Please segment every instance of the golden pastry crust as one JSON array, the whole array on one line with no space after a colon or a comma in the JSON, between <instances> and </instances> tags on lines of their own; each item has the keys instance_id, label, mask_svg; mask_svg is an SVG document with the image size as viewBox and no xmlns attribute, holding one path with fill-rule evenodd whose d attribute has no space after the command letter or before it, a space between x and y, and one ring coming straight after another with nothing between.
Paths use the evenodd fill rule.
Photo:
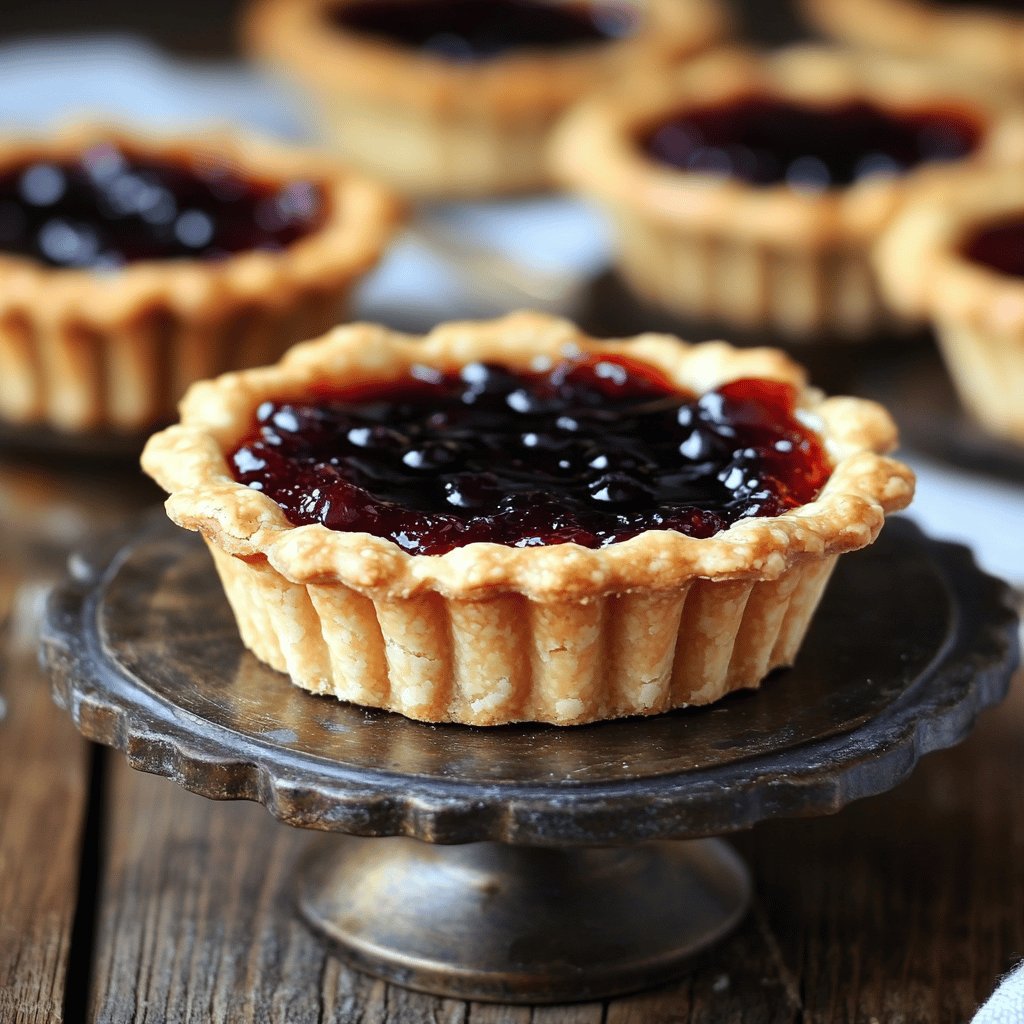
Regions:
<instances>
[{"instance_id":1,"label":"golden pastry crust","mask_svg":"<svg viewBox=\"0 0 1024 1024\"><path fill-rule=\"evenodd\" d=\"M961 249L970 234L982 227L1015 218L1024 221L1024 184L1018 171L1002 169L966 174L925 192L897 218L876 249L875 257L882 286L893 305L911 316L930 321L935 326L943 355L964 404L990 431L1024 444L1024 294L1024 280L1000 273L965 257Z\"/></svg>"},{"instance_id":2,"label":"golden pastry crust","mask_svg":"<svg viewBox=\"0 0 1024 1024\"><path fill-rule=\"evenodd\" d=\"M556 133L551 158L560 181L608 206L621 231L620 262L625 276L640 293L676 313L780 332L798 338L814 335L862 337L884 325L890 315L880 302L869 264L869 248L912 191L950 173L950 165L924 165L903 176L866 178L847 188L810 192L783 186L756 187L733 178L677 170L646 157L635 141L643 127L673 113L749 95L777 96L817 106L864 98L888 110L950 109L980 125L982 139L975 153L957 165L1024 161L1021 116L988 91L938 78L918 65L842 53L818 47L798 47L764 58L739 50L720 51L663 75L634 77L590 99L570 114Z\"/></svg>"},{"instance_id":3,"label":"golden pastry crust","mask_svg":"<svg viewBox=\"0 0 1024 1024\"><path fill-rule=\"evenodd\" d=\"M920 0L818 0L801 0L802 7L816 26L844 42L880 51L927 59L946 66L971 68L986 75L1018 83L1024 80L1024 15L1006 11L986 10L981 7L953 9Z\"/></svg>"},{"instance_id":4,"label":"golden pastry crust","mask_svg":"<svg viewBox=\"0 0 1024 1024\"><path fill-rule=\"evenodd\" d=\"M720 342L691 346L665 336L645 335L629 341L595 342L567 322L536 313L519 313L491 323L449 323L420 340L364 324L337 329L325 338L296 347L275 367L236 373L193 386L182 405L182 423L151 438L143 457L144 469L170 493L166 511L176 523L205 536L246 644L255 654L309 690L426 720L488 725L527 720L567 725L710 702L739 687L756 686L771 668L791 663L838 553L871 544L888 512L905 507L914 492L911 471L883 455L897 440L892 420L875 404L848 398L826 399L805 385L802 370L775 349L736 350ZM707 540L656 530L596 551L569 544L523 549L478 542L439 556L411 556L383 538L290 524L273 500L234 481L224 456L250 428L255 407L267 397L303 396L314 382L356 383L391 379L415 363L453 368L475 360L493 360L517 369L577 352L620 352L653 365L683 387L699 392L744 375L789 381L800 389L800 415L822 432L835 470L816 501L776 518L746 520Z\"/></svg>"},{"instance_id":5,"label":"golden pastry crust","mask_svg":"<svg viewBox=\"0 0 1024 1024\"><path fill-rule=\"evenodd\" d=\"M360 382L391 379L417 363L449 369L477 359L522 368L569 351L623 353L657 367L682 387L700 393L731 379L749 376L783 380L803 388L803 372L776 349L739 350L722 343L687 346L668 336L644 335L628 341L593 341L566 321L528 312L487 323L458 323L441 326L421 341L364 323L337 329L325 338L295 347L278 366L232 374L193 386L181 406L182 422L151 439L143 457L144 468L169 492L168 513L180 525L202 533L221 549L241 557L263 557L293 582L340 582L369 597L403 598L433 591L453 600L482 599L514 591L537 601L577 601L639 588L667 590L693 578L773 580L802 557L851 551L874 540L886 512L905 506L911 495L909 470L882 455L896 444L895 428L886 413L873 403L847 398L825 398L805 387L800 408L821 430L836 468L818 500L782 517L744 520L710 539L697 539L670 531L652 531L596 551L569 544L524 549L477 542L440 556L411 556L386 539L330 530L320 525L294 527L271 498L234 482L223 454L250 429L254 410L264 399L302 395L314 381Z\"/></svg>"},{"instance_id":6,"label":"golden pastry crust","mask_svg":"<svg viewBox=\"0 0 1024 1024\"><path fill-rule=\"evenodd\" d=\"M400 220L400 205L384 187L309 153L223 133L160 138L94 124L70 126L52 138L6 140L0 155L0 168L38 160L73 160L90 146L112 142L127 152L186 166L203 160L229 164L250 180L277 183L306 180L321 187L327 208L321 225L281 252L247 251L219 260L137 261L113 272L52 268L22 256L0 253L0 418L17 423L45 423L69 432L97 429L137 430L169 418L186 387L195 380L229 368L258 364L278 357L290 344L339 322L351 287L378 259Z\"/></svg>"},{"instance_id":7,"label":"golden pastry crust","mask_svg":"<svg viewBox=\"0 0 1024 1024\"><path fill-rule=\"evenodd\" d=\"M565 109L599 85L632 68L675 60L706 49L728 33L728 21L718 0L627 0L639 13L639 28L628 37L585 48L554 53L514 52L469 64L447 61L330 25L326 13L351 0L257 0L249 9L244 32L251 52L300 81L319 99L327 131L347 157L408 192L441 195L482 195L539 188L549 185L543 149L552 123Z\"/></svg>"}]
</instances>

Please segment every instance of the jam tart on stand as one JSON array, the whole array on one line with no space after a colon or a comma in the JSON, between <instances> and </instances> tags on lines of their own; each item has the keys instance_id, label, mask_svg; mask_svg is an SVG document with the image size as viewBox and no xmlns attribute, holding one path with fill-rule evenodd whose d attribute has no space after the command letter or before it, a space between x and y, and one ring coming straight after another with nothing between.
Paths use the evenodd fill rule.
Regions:
<instances>
[{"instance_id":1,"label":"jam tart on stand","mask_svg":"<svg viewBox=\"0 0 1024 1024\"><path fill-rule=\"evenodd\" d=\"M888 513L906 507L914 491L911 471L883 454L896 444L893 422L878 405L810 390L799 367L774 349L736 350L721 342L690 346L664 335L598 343L564 320L523 312L492 322L447 324L420 340L361 323L294 348L277 366L231 374L193 386L182 405L182 421L149 440L142 465L169 494L168 516L207 541L247 647L305 689L427 721L491 725L528 720L568 725L709 703L738 688L756 687L771 669L791 663L838 554L871 544Z\"/></svg>"},{"instance_id":2,"label":"jam tart on stand","mask_svg":"<svg viewBox=\"0 0 1024 1024\"><path fill-rule=\"evenodd\" d=\"M1003 169L972 173L920 197L894 223L877 247L876 260L882 285L892 303L907 315L924 319L934 327L945 362L965 408L990 433L1024 446L1024 186L1019 171Z\"/></svg>"},{"instance_id":3,"label":"jam tart on stand","mask_svg":"<svg viewBox=\"0 0 1024 1024\"><path fill-rule=\"evenodd\" d=\"M661 65L708 48L724 36L729 25L717 0L322 0L256 0L245 22L250 51L305 86L316 99L326 136L349 161L412 195L476 197L546 188L551 184L544 151L553 122L571 105L599 85L638 66Z\"/></svg>"},{"instance_id":4,"label":"jam tart on stand","mask_svg":"<svg viewBox=\"0 0 1024 1024\"><path fill-rule=\"evenodd\" d=\"M961 68L1016 85L1024 84L1024 10L1018 0L856 0L801 0L802 9L817 27L845 43L885 52L930 60L945 67Z\"/></svg>"},{"instance_id":5,"label":"jam tart on stand","mask_svg":"<svg viewBox=\"0 0 1024 1024\"><path fill-rule=\"evenodd\" d=\"M171 419L178 400L191 382L223 371L268 362L299 340L324 331L343 319L350 290L375 263L398 226L400 205L386 188L318 157L265 142L222 135L155 137L99 125L67 127L54 137L6 141L0 157L0 417L8 424L53 428L61 433L133 433Z\"/></svg>"},{"instance_id":6,"label":"jam tart on stand","mask_svg":"<svg viewBox=\"0 0 1024 1024\"><path fill-rule=\"evenodd\" d=\"M573 110L555 135L552 157L558 179L607 208L617 227L619 268L627 283L643 298L676 315L748 332L764 332L795 341L824 339L862 340L901 325L881 300L870 262L870 249L912 190L952 168L992 161L1020 162L1024 156L1020 116L1009 111L1003 98L940 78L919 66L810 47L799 47L764 58L738 50L720 51L662 75L639 75L610 87Z\"/></svg>"}]
</instances>

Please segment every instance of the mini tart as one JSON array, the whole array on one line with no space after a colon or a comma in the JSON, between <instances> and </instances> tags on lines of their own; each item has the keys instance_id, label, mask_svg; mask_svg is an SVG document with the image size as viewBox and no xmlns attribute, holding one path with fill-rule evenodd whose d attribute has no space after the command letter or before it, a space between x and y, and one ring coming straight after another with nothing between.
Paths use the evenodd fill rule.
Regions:
<instances>
[{"instance_id":1,"label":"mini tart","mask_svg":"<svg viewBox=\"0 0 1024 1024\"><path fill-rule=\"evenodd\" d=\"M287 347L342 320L353 284L376 263L398 224L400 205L384 187L307 153L231 136L147 137L104 126L74 126L49 139L6 141L0 151L0 174L37 162L72 163L96 146L113 145L129 157L187 171L192 167L224 167L260 187L307 181L318 189L324 209L317 225L280 251L245 250L220 258L137 259L112 270L56 267L0 247L0 418L14 424L45 425L64 432L137 431L172 419L177 402L192 381L229 369L255 365L277 358Z\"/></svg>"},{"instance_id":2,"label":"mini tart","mask_svg":"<svg viewBox=\"0 0 1024 1024\"><path fill-rule=\"evenodd\" d=\"M472 62L457 63L332 25L328 14L353 0L255 0L246 21L245 34L251 51L305 86L318 101L328 139L354 164L412 195L475 197L545 188L551 184L544 152L552 124L567 108L597 86L633 67L664 63L704 50L724 36L728 25L718 0L621 0L620 6L637 13L638 25L629 36L585 47L546 52L522 50Z\"/></svg>"},{"instance_id":3,"label":"mini tart","mask_svg":"<svg viewBox=\"0 0 1024 1024\"><path fill-rule=\"evenodd\" d=\"M804 11L816 26L841 41L883 52L927 59L948 68L962 68L1018 85L1024 81L1024 8L1016 12L986 8L983 3L935 3L922 0L818 0L800 0Z\"/></svg>"},{"instance_id":4,"label":"mini tart","mask_svg":"<svg viewBox=\"0 0 1024 1024\"><path fill-rule=\"evenodd\" d=\"M1021 225L1021 238L1024 245L1024 182L1017 171L993 170L986 173L974 173L922 197L904 211L883 238L876 251L876 262L882 285L891 302L905 314L926 319L934 326L944 359L965 407L989 431L1024 445L1024 277L1004 273L971 257L966 246L984 229L1010 223Z\"/></svg>"},{"instance_id":5,"label":"mini tart","mask_svg":"<svg viewBox=\"0 0 1024 1024\"><path fill-rule=\"evenodd\" d=\"M738 688L756 687L770 669L791 663L838 554L871 544L888 513L909 504L914 480L908 468L880 454L895 445L895 429L886 412L869 401L824 397L804 385L803 371L775 349L736 350L721 342L692 346L666 336L645 335L628 341L596 342L567 322L532 312L488 323L449 323L420 340L363 323L294 348L277 366L229 375L193 386L182 405L182 422L151 438L142 465L170 494L166 507L171 520L205 536L247 647L305 689L426 721L492 725L527 720L569 725L711 702ZM409 555L390 541L362 533L333 532L320 524L294 527L269 496L236 483L225 456L250 431L255 410L262 400L306 396L327 384L349 387L403 377L414 363L449 370L480 360L518 369L580 353L620 354L655 368L671 382L697 394L743 376L785 381L800 389L799 415L816 423L834 467L817 499L782 516L743 520L706 540L658 529L595 550L568 543L524 548L478 542L435 556Z\"/></svg>"},{"instance_id":6,"label":"mini tart","mask_svg":"<svg viewBox=\"0 0 1024 1024\"><path fill-rule=\"evenodd\" d=\"M895 324L879 294L870 263L870 248L910 193L923 183L949 173L949 163L921 163L904 174L866 177L844 187L802 192L786 184L754 185L735 177L679 169L646 154L640 143L645 131L669 118L753 98L791 102L810 109L861 101L899 117L934 111L963 119L978 130L978 142L970 157L953 165L1022 160L1021 118L989 95L964 87L951 88L918 66L802 46L765 58L734 50L715 53L664 75L633 77L586 101L566 118L553 141L552 162L560 181L604 205L617 223L619 269L638 295L679 316L755 332L770 332L795 341L828 338L859 341Z\"/></svg>"}]
</instances>

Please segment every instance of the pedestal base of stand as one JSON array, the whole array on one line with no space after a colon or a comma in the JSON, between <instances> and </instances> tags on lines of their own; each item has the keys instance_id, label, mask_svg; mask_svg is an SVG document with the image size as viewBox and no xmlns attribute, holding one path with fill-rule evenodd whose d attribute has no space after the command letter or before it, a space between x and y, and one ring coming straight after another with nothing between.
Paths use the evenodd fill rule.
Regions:
<instances>
[{"instance_id":1,"label":"pedestal base of stand","mask_svg":"<svg viewBox=\"0 0 1024 1024\"><path fill-rule=\"evenodd\" d=\"M409 839L324 838L317 842L301 868L299 902L304 917L354 966L404 986L442 996L511 1003L565 1002L606 997L655 985L678 973L689 956L719 940L741 920L750 902L750 877L743 863L728 845L720 841L652 842L628 847L569 849L524 848L492 843L437 847Z\"/></svg>"}]
</instances>

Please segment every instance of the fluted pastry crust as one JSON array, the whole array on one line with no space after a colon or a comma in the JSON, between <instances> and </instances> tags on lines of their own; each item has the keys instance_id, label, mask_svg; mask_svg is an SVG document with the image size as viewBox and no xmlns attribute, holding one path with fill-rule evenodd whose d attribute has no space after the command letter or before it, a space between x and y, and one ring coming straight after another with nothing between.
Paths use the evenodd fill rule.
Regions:
<instances>
[{"instance_id":1,"label":"fluted pastry crust","mask_svg":"<svg viewBox=\"0 0 1024 1024\"><path fill-rule=\"evenodd\" d=\"M801 0L801 6L815 25L843 42L884 52L928 59L946 67L969 68L985 75L1016 83L1024 82L1024 13L1016 14L977 6L955 9L921 0L827 0Z\"/></svg>"},{"instance_id":2,"label":"fluted pastry crust","mask_svg":"<svg viewBox=\"0 0 1024 1024\"><path fill-rule=\"evenodd\" d=\"M720 342L691 346L665 336L645 335L629 341L594 342L564 320L523 312L493 322L445 324L420 341L367 324L339 328L325 338L296 347L275 367L237 373L193 386L182 405L182 423L150 439L142 465L170 494L166 510L175 523L205 535L247 644L258 656L309 689L427 720L493 724L524 719L570 724L708 702L738 687L756 685L771 668L791 662L837 554L871 544L888 512L905 507L914 492L910 469L882 454L896 443L895 428L885 411L869 401L824 397L806 386L802 370L775 349L736 350ZM522 549L478 542L438 556L411 556L386 539L313 525L294 527L269 497L234 482L224 455L249 429L255 407L266 398L299 397L317 380L352 384L392 378L416 362L450 369L478 359L523 368L576 351L622 353L653 365L682 387L699 393L744 375L783 380L801 388L800 415L821 432L835 469L817 500L780 517L744 520L706 540L658 530L593 551L570 543Z\"/></svg>"},{"instance_id":3,"label":"fluted pastry crust","mask_svg":"<svg viewBox=\"0 0 1024 1024\"><path fill-rule=\"evenodd\" d=\"M730 25L719 0L626 0L639 11L639 28L630 36L574 51L567 49L555 53L511 52L478 62L454 63L330 25L325 13L348 0L255 0L246 18L245 33L251 51L306 86L318 101L326 133L348 159L411 194L477 196L542 188L550 184L544 151L553 122L569 106L597 86L636 66L662 65L705 49L725 36Z\"/></svg>"},{"instance_id":4,"label":"fluted pastry crust","mask_svg":"<svg viewBox=\"0 0 1024 1024\"><path fill-rule=\"evenodd\" d=\"M867 177L851 186L812 193L783 186L753 186L734 178L678 170L647 158L635 140L639 130L661 117L751 94L782 97L816 106L862 98L894 111L936 106L964 112L981 126L982 139L975 152L956 166L1024 162L1024 119L1003 94L913 64L803 45L764 58L739 49L721 50L662 75L635 75L590 98L569 114L556 132L551 157L556 176L565 184L607 206L619 230L619 268L638 294L685 317L714 320L748 330L774 331L797 340L828 337L858 340L897 322L880 298L870 262L870 247L913 190L951 173L949 164L923 165L897 177Z\"/></svg>"},{"instance_id":5,"label":"fluted pastry crust","mask_svg":"<svg viewBox=\"0 0 1024 1024\"><path fill-rule=\"evenodd\" d=\"M400 204L383 186L309 153L223 133L158 138L96 124L69 126L52 138L6 140L0 155L0 168L38 160L74 160L89 146L111 141L131 153L186 165L205 158L230 164L252 180L279 183L304 179L320 185L327 205L323 224L280 252L245 251L220 260L135 261L114 272L52 268L28 258L0 253L0 418L17 423L40 423L75 432L99 429L139 430L172 417L176 403L191 382L226 370L270 362L298 340L320 333L342 320L352 286L377 260L400 221Z\"/></svg>"},{"instance_id":6,"label":"fluted pastry crust","mask_svg":"<svg viewBox=\"0 0 1024 1024\"><path fill-rule=\"evenodd\" d=\"M992 170L968 174L923 193L895 222L880 242L875 253L881 283L890 301L907 315L928 320L934 325L944 358L964 405L990 432L1024 443L1024 281L968 260L961 250L969 234L978 228L1014 217L1024 221L1024 183L1018 170Z\"/></svg>"}]
</instances>

